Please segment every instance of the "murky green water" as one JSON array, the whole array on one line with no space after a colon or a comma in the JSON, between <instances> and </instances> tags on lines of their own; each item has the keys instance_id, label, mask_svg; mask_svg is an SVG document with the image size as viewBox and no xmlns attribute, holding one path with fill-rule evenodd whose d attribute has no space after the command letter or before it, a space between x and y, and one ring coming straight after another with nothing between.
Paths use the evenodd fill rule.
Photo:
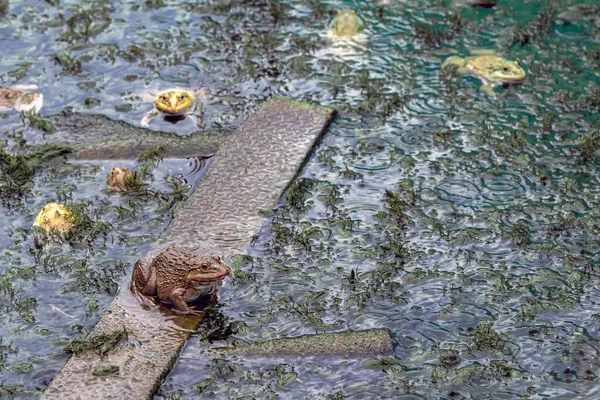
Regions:
<instances>
[{"instance_id":1,"label":"murky green water","mask_svg":"<svg viewBox=\"0 0 600 400\"><path fill-rule=\"evenodd\" d=\"M473 9L458 1L317 2L282 1L222 2L131 1L81 6L73 2L12 2L0 26L2 85L37 83L45 97L44 115L54 114L66 106L137 123L150 107L144 94L175 85L209 89L213 96L204 100L206 128L237 126L273 93L339 107L340 115L296 183L294 190L259 234L246 260L223 285L219 313L214 313L212 326L191 339L176 367L162 386L157 398L445 398L596 398L600 360L598 300L598 171L600 83L600 15L594 1L501 1L492 9ZM109 275L123 284L125 271L139 255L145 253L162 229L164 220L148 227L159 205L149 200L137 216L120 219L113 206L127 206L129 198L97 192L109 167L102 164L59 164L42 168L35 176L31 194L20 205L2 206L8 236L1 237L0 296L3 306L0 357L2 383L41 391L65 360L55 339L78 336L77 323L88 329L110 301L114 288L79 286L80 277ZM397 344L394 358L382 360L299 358L255 358L205 359L203 351L235 339L258 340L311 333L372 327L389 327ZM36 249L29 227L40 205L60 193L73 191L73 201L90 201L99 218L115 228L94 239L94 247L62 245L40 250L55 263L36 261ZM464 56L474 48L494 49L501 55L519 62L529 75L522 86L497 89L496 100L478 92L479 78L440 73L440 64L450 53ZM325 30L332 12L350 6L362 16L368 29L366 40L352 43L328 43ZM153 120L153 126L186 134L196 129L188 121L175 125ZM22 129L18 114L2 120L2 130ZM582 14L566 8L575 4L592 5ZM100 99L100 104L88 110L85 97ZM162 169L164 175L181 172L184 166ZM68 180L68 185L51 183L50 176ZM33 138L41 133L26 129L25 138ZM135 238L120 244L120 236ZM234 335L225 328L232 322Z\"/></svg>"}]
</instances>

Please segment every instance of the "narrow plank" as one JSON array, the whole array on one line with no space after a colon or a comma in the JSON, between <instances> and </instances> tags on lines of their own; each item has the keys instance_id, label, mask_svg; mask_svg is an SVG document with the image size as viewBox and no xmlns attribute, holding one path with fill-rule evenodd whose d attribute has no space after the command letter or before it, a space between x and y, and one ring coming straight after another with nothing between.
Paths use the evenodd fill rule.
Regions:
<instances>
[{"instance_id":1,"label":"narrow plank","mask_svg":"<svg viewBox=\"0 0 600 400\"><path fill-rule=\"evenodd\" d=\"M177 212L176 216L154 250L153 255L170 245L181 245L192 248L201 253L218 254L226 261L234 254L244 253L265 218L259 210L273 208L286 188L293 180L333 117L332 109L293 101L278 97L268 101L220 146L207 173L193 194ZM103 356L91 351L81 355L71 357L44 392L41 399L149 399L172 368L186 340L201 321L199 317L177 315L164 306L159 310L143 309L124 285L121 291L89 335L95 335L126 329L130 332L128 339ZM94 376L93 369L104 365L119 365L119 372L105 376Z\"/></svg>"},{"instance_id":2,"label":"narrow plank","mask_svg":"<svg viewBox=\"0 0 600 400\"><path fill-rule=\"evenodd\" d=\"M370 329L358 331L348 331L288 337L239 345L235 347L223 347L212 350L213 354L251 355L263 357L270 356L311 356L334 357L354 357L389 356L393 354L392 338L388 329Z\"/></svg>"}]
</instances>

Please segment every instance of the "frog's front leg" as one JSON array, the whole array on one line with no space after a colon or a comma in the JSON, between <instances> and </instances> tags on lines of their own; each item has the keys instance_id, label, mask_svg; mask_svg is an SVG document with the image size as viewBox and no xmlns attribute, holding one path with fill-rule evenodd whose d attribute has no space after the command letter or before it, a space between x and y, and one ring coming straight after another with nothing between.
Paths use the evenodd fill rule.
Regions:
<instances>
[{"instance_id":1,"label":"frog's front leg","mask_svg":"<svg viewBox=\"0 0 600 400\"><path fill-rule=\"evenodd\" d=\"M203 316L205 315L205 311L195 310L190 308L185 299L187 296L187 290L184 288L179 288L172 291L170 295L170 299L175 310L181 313L188 314Z\"/></svg>"},{"instance_id":2,"label":"frog's front leg","mask_svg":"<svg viewBox=\"0 0 600 400\"><path fill-rule=\"evenodd\" d=\"M484 92L485 93L494 98L498 97L497 96L493 89L494 87L495 86L487 82L486 82L480 87L480 91Z\"/></svg>"},{"instance_id":3,"label":"frog's front leg","mask_svg":"<svg viewBox=\"0 0 600 400\"><path fill-rule=\"evenodd\" d=\"M155 108L154 108L147 113L145 115L141 120L140 122L142 127L147 127L149 126L149 122L150 120L158 115L158 110Z\"/></svg>"},{"instance_id":4,"label":"frog's front leg","mask_svg":"<svg viewBox=\"0 0 600 400\"><path fill-rule=\"evenodd\" d=\"M159 304L150 296L154 296L157 294L156 281L156 268L154 267L144 259L139 259L135 264L130 285L130 290L140 303L145 303L143 302L156 306Z\"/></svg>"}]
</instances>

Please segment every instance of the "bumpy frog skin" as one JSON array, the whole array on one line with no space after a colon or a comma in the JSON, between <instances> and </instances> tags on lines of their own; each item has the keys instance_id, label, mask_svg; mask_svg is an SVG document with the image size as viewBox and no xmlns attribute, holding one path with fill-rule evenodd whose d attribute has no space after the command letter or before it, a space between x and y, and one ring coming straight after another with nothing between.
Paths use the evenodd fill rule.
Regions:
<instances>
[{"instance_id":1,"label":"bumpy frog skin","mask_svg":"<svg viewBox=\"0 0 600 400\"><path fill-rule=\"evenodd\" d=\"M363 30L364 26L362 21L353 10L347 9L339 10L336 16L331 22L329 26L330 34L334 36L347 36L345 37L353 36L359 33Z\"/></svg>"},{"instance_id":2,"label":"bumpy frog skin","mask_svg":"<svg viewBox=\"0 0 600 400\"><path fill-rule=\"evenodd\" d=\"M73 226L73 218L71 213L66 206L53 202L52 202L45 205L35 218L34 227L38 227L47 231L51 231L54 230L60 232L66 232Z\"/></svg>"},{"instance_id":3,"label":"bumpy frog skin","mask_svg":"<svg viewBox=\"0 0 600 400\"><path fill-rule=\"evenodd\" d=\"M516 61L511 61L496 55L485 52L484 54L471 56L464 59L453 55L444 61L441 68L445 68L451 65L456 65L459 73L470 73L480 78L485 83L480 89L494 98L496 95L492 89L499 84L519 84L526 78L526 74Z\"/></svg>"},{"instance_id":4,"label":"bumpy frog skin","mask_svg":"<svg viewBox=\"0 0 600 400\"><path fill-rule=\"evenodd\" d=\"M16 86L9 88L0 88L0 111L6 112L14 109L20 112L34 110L38 113L43 104L43 94L36 92L24 92L24 90L34 90L38 87L34 85L23 85L21 86Z\"/></svg>"},{"instance_id":5,"label":"bumpy frog skin","mask_svg":"<svg viewBox=\"0 0 600 400\"><path fill-rule=\"evenodd\" d=\"M220 283L231 271L223 264L218 256L202 256L189 249L182 247L170 247L153 258L151 262L140 258L135 265L130 286L131 291L141 303L146 302L150 304L157 305L156 301L149 296L155 296L162 301L172 303L173 307L177 312L189 314L204 315L202 311L191 309L187 303L192 301L202 295L209 294L214 297Z\"/></svg>"},{"instance_id":6,"label":"bumpy frog skin","mask_svg":"<svg viewBox=\"0 0 600 400\"><path fill-rule=\"evenodd\" d=\"M116 191L126 191L129 189L127 183L133 179L133 175L127 167L121 168L115 167L111 169L108 178L108 186L112 189Z\"/></svg>"},{"instance_id":7,"label":"bumpy frog skin","mask_svg":"<svg viewBox=\"0 0 600 400\"><path fill-rule=\"evenodd\" d=\"M192 91L176 88L174 89L167 90L158 94L154 102L154 108L150 111L142 118L141 123L142 126L148 126L150 120L160 114L161 114L167 117L178 117L188 115L192 117L196 107L196 95Z\"/></svg>"}]
</instances>

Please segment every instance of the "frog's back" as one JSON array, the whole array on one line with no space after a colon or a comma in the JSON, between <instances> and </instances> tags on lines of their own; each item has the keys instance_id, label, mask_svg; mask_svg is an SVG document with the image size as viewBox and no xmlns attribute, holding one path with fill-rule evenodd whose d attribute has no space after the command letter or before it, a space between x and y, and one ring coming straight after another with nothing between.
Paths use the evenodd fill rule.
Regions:
<instances>
[{"instance_id":1,"label":"frog's back","mask_svg":"<svg viewBox=\"0 0 600 400\"><path fill-rule=\"evenodd\" d=\"M157 290L159 298L168 299L171 292L174 288L181 287L189 271L196 263L196 259L197 255L189 250L181 247L171 247L155 256L152 262L157 270Z\"/></svg>"}]
</instances>

